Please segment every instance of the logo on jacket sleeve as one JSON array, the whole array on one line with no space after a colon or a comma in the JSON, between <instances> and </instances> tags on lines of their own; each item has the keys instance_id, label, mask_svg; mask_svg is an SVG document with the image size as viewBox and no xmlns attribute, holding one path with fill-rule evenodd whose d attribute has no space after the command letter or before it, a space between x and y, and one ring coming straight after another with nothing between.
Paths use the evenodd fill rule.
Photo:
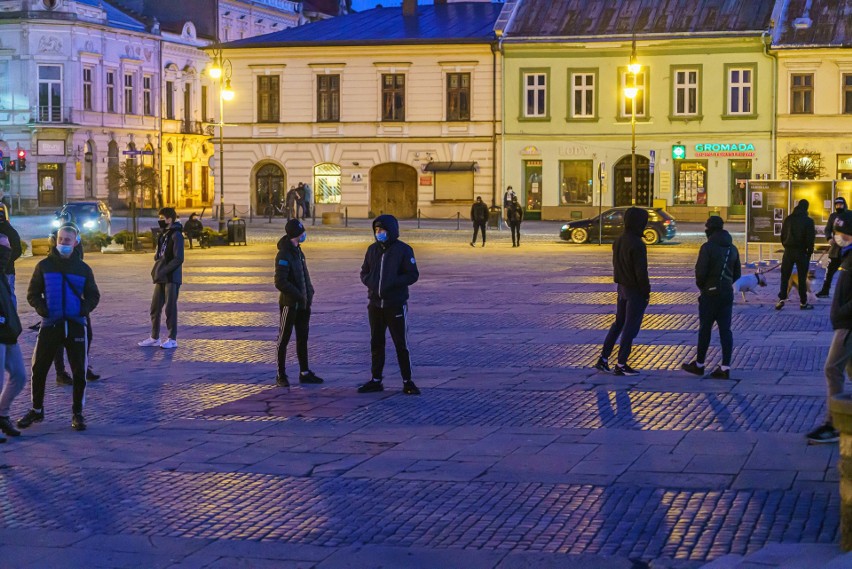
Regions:
<instances>
[{"instance_id":1,"label":"logo on jacket sleeve","mask_svg":"<svg viewBox=\"0 0 852 569\"><path fill-rule=\"evenodd\" d=\"M416 264L415 258L413 257L411 257L411 264Z\"/></svg>"}]
</instances>

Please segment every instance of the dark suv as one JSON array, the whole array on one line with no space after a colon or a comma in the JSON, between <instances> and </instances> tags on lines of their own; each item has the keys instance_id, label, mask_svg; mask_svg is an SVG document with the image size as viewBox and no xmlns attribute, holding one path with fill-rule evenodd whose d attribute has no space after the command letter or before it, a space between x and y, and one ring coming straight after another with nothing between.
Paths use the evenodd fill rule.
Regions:
<instances>
[{"instance_id":1,"label":"dark suv","mask_svg":"<svg viewBox=\"0 0 852 569\"><path fill-rule=\"evenodd\" d=\"M624 225L624 213L630 206L607 209L599 216L593 218L574 221L569 222L562 226L560 234L561 239L576 243L597 242L600 234L604 241L611 241L623 233ZM643 234L643 241L647 244L653 244L674 238L676 234L676 222L670 215L660 208L645 208L649 214L649 219Z\"/></svg>"}]
</instances>

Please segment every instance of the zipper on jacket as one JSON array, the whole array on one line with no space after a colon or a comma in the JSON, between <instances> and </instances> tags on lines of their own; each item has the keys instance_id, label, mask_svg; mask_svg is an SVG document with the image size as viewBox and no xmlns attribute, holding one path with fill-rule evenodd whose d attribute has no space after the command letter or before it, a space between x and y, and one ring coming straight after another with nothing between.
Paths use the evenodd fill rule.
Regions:
<instances>
[{"instance_id":1,"label":"zipper on jacket","mask_svg":"<svg viewBox=\"0 0 852 569\"><path fill-rule=\"evenodd\" d=\"M385 249L382 253L380 264L379 291L378 289L377 293L380 299L380 307L384 308L384 299L382 299L381 294L382 286L383 268L386 250Z\"/></svg>"}]
</instances>

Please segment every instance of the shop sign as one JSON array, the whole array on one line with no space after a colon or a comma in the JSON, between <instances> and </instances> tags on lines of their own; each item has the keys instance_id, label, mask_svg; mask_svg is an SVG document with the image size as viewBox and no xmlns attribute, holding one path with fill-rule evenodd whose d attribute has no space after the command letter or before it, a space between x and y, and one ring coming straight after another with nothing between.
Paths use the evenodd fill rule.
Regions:
<instances>
[{"instance_id":1,"label":"shop sign","mask_svg":"<svg viewBox=\"0 0 852 569\"><path fill-rule=\"evenodd\" d=\"M541 150L534 146L525 146L521 151L521 155L526 156L541 155Z\"/></svg>"},{"instance_id":2,"label":"shop sign","mask_svg":"<svg viewBox=\"0 0 852 569\"><path fill-rule=\"evenodd\" d=\"M706 143L702 144L696 144L694 148L696 157L755 157L755 151L754 145L749 143Z\"/></svg>"},{"instance_id":3,"label":"shop sign","mask_svg":"<svg viewBox=\"0 0 852 569\"><path fill-rule=\"evenodd\" d=\"M38 140L37 147L38 156L65 156L65 142L62 140Z\"/></svg>"},{"instance_id":4,"label":"shop sign","mask_svg":"<svg viewBox=\"0 0 852 569\"><path fill-rule=\"evenodd\" d=\"M431 186L432 184L432 176L420 176L419 183L419 185L424 186Z\"/></svg>"}]
</instances>

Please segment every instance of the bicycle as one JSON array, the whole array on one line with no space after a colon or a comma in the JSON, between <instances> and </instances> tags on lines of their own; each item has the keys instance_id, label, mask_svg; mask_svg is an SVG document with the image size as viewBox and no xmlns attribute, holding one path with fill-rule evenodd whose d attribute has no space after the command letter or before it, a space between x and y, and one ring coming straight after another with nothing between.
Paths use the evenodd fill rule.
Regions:
<instances>
[{"instance_id":1,"label":"bicycle","mask_svg":"<svg viewBox=\"0 0 852 569\"><path fill-rule=\"evenodd\" d=\"M287 206L283 201L278 205L271 203L267 204L264 209L264 217L268 218L270 223L271 223L273 216L281 216L289 218L289 212Z\"/></svg>"}]
</instances>

